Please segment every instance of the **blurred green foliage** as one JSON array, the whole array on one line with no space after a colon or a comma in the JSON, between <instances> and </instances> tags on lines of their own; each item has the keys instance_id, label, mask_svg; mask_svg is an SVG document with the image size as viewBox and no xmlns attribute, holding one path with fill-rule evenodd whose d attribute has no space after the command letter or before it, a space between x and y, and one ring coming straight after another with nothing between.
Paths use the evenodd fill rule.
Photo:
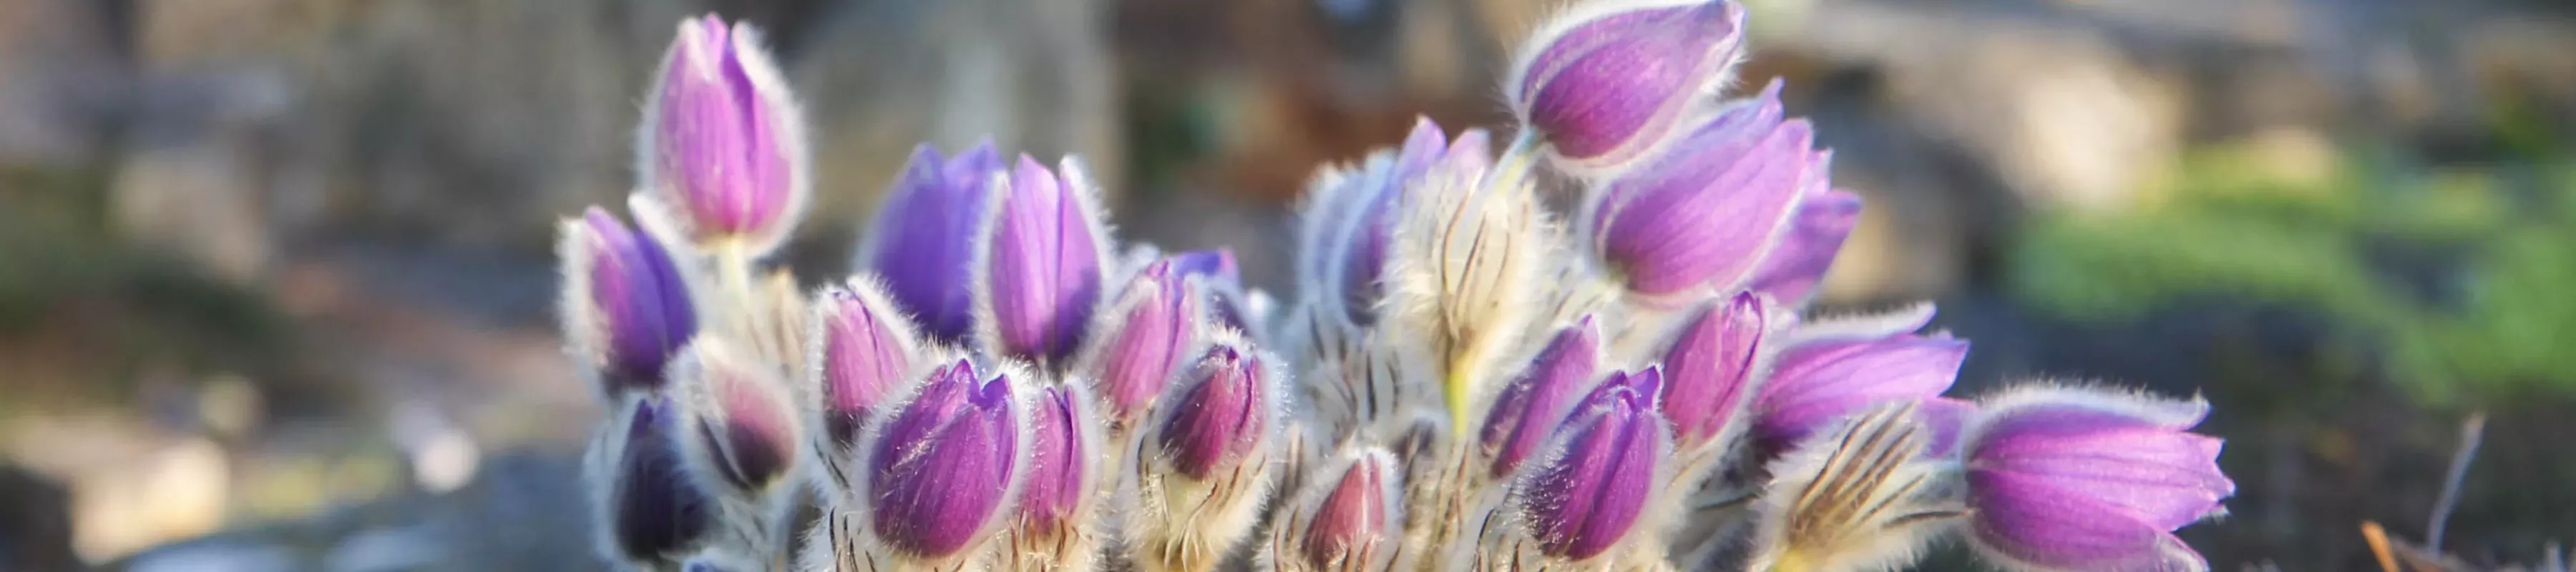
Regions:
<instances>
[{"instance_id":1,"label":"blurred green foliage","mask_svg":"<svg viewBox=\"0 0 2576 572\"><path fill-rule=\"evenodd\" d=\"M2451 404L2490 403L2537 391L2576 392L2576 152L2552 143L2563 139L2529 132L2530 122L2505 122L2496 131L2505 158L2468 167L2419 165L2359 146L2332 149L2323 172L2285 173L2277 150L2250 143L2208 147L2189 153L2171 175L2142 195L2154 203L2112 213L2043 212L2016 241L2007 281L2017 296L2068 319L2101 321L2133 319L2197 297L2222 296L2320 311L2337 331L2330 343L2361 344L2346 350L2379 357L2385 370L2428 401Z\"/></svg>"}]
</instances>

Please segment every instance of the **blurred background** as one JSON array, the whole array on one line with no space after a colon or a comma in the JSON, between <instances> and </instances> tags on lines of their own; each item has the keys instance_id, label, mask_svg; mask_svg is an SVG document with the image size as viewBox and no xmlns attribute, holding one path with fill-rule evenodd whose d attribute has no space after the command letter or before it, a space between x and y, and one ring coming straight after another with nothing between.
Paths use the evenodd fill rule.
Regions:
<instances>
[{"instance_id":1,"label":"blurred background","mask_svg":"<svg viewBox=\"0 0 2576 572\"><path fill-rule=\"evenodd\" d=\"M711 11L765 26L815 124L819 207L788 256L809 283L840 275L872 203L916 140L955 150L988 133L1007 149L1087 155L1113 189L1121 234L1174 247L1233 246L1258 286L1286 288L1287 210L1314 167L1397 142L1416 114L1453 127L1503 123L1494 86L1510 45L1555 0L0 0L0 570L567 570L595 568L574 466L595 408L553 331L552 220L623 196L640 95L679 17ZM1975 341L1960 393L2034 377L2120 381L2218 404L2207 430L2230 439L2221 461L2241 485L2229 518L2183 531L2221 569L2376 570L2359 525L2420 541L2469 415L2488 416L2442 547L2479 570L2536 561L2549 543L2576 537L2576 258L2576 4L2557 0L1743 0L1754 10L1748 83L1784 76L1792 112L1812 116L1838 155L1836 181L1868 197L1865 221L1829 278L1827 305L1853 309L1935 298L1944 327Z\"/></svg>"}]
</instances>

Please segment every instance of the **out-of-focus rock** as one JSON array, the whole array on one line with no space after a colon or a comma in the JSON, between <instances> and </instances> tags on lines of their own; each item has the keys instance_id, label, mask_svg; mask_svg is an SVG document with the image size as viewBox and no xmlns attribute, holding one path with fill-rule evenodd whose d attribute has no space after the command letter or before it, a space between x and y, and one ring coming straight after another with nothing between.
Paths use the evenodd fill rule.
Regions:
<instances>
[{"instance_id":1,"label":"out-of-focus rock","mask_svg":"<svg viewBox=\"0 0 2576 572\"><path fill-rule=\"evenodd\" d=\"M93 161L103 149L105 127L122 102L129 70L118 34L131 2L101 0L18 0L0 3L0 79L0 134L0 164L82 165Z\"/></svg>"},{"instance_id":2,"label":"out-of-focus rock","mask_svg":"<svg viewBox=\"0 0 2576 572\"><path fill-rule=\"evenodd\" d=\"M8 440L0 443L0 455L25 464L31 470L66 484L70 494L72 546L84 561L98 562L176 538L199 535L215 529L225 521L232 467L221 446L207 439L169 435L110 415L43 419L18 417L0 431Z\"/></svg>"},{"instance_id":3,"label":"out-of-focus rock","mask_svg":"<svg viewBox=\"0 0 2576 572\"><path fill-rule=\"evenodd\" d=\"M13 465L0 464L0 507L8 507L0 512L0 570L71 570L80 566L72 550L72 526L68 493L62 485L43 476Z\"/></svg>"}]
</instances>

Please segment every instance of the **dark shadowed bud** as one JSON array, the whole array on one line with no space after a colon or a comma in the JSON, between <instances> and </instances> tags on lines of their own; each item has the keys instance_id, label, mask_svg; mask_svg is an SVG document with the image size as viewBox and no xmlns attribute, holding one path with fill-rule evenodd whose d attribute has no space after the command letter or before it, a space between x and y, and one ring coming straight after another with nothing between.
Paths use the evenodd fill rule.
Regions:
<instances>
[{"instance_id":1,"label":"dark shadowed bud","mask_svg":"<svg viewBox=\"0 0 2576 572\"><path fill-rule=\"evenodd\" d=\"M1330 464L1319 468L1318 476L1290 509L1281 512L1287 520L1278 526L1271 556L1283 571L1340 571L1369 572L1389 570L1403 540L1402 469L1393 454L1383 449L1371 448L1342 453Z\"/></svg>"},{"instance_id":2,"label":"dark shadowed bud","mask_svg":"<svg viewBox=\"0 0 2576 572\"><path fill-rule=\"evenodd\" d=\"M916 342L908 320L894 307L872 276L853 277L847 284L830 287L817 296L815 325L820 331L811 338L816 345L819 380L814 385L820 389L823 428L836 448L851 445L887 394L907 381L900 378L912 371Z\"/></svg>"},{"instance_id":3,"label":"dark shadowed bud","mask_svg":"<svg viewBox=\"0 0 2576 572\"><path fill-rule=\"evenodd\" d=\"M1202 481L1234 468L1265 445L1276 421L1274 380L1264 378L1272 374L1260 363L1261 357L1249 348L1226 343L1211 346L1183 377L1189 384L1177 389L1170 411L1158 431L1158 444L1179 474Z\"/></svg>"},{"instance_id":4,"label":"dark shadowed bud","mask_svg":"<svg viewBox=\"0 0 2576 572\"><path fill-rule=\"evenodd\" d=\"M1671 153L1654 157L1608 183L1587 207L1594 253L1622 277L1629 290L1650 297L1668 297L1707 288L1722 292L1742 287L1783 234L1806 189L1827 171L1825 154L1812 149L1810 126L1803 120L1782 120L1776 82L1757 99L1739 103L1674 143Z\"/></svg>"},{"instance_id":5,"label":"dark shadowed bud","mask_svg":"<svg viewBox=\"0 0 2576 572\"><path fill-rule=\"evenodd\" d=\"M1096 189L1076 160L1066 159L1055 173L1024 154L1007 178L1003 198L977 255L977 306L980 316L978 343L992 353L1060 368L1082 344L1087 325L1102 296L1103 269L1107 267L1109 243Z\"/></svg>"},{"instance_id":6,"label":"dark shadowed bud","mask_svg":"<svg viewBox=\"0 0 2576 572\"><path fill-rule=\"evenodd\" d=\"M1559 429L1557 443L1548 460L1523 475L1517 486L1525 527L1544 555L1560 560L1583 561L1609 553L1631 539L1649 533L1638 525L1651 498L1665 485L1670 467L1664 466L1671 447L1668 427L1652 407L1653 395L1615 386L1589 400Z\"/></svg>"},{"instance_id":7,"label":"dark shadowed bud","mask_svg":"<svg viewBox=\"0 0 2576 572\"><path fill-rule=\"evenodd\" d=\"M1506 87L1512 109L1523 124L1538 130L1568 172L1585 173L1612 169L1655 151L1702 102L1710 86L1724 83L1740 53L1745 9L1732 1L1642 0L1577 3L1566 15L1543 25L1521 46Z\"/></svg>"},{"instance_id":8,"label":"dark shadowed bud","mask_svg":"<svg viewBox=\"0 0 2576 572\"><path fill-rule=\"evenodd\" d=\"M1135 275L1094 326L1096 336L1078 368L1103 396L1117 418L1131 422L1146 414L1163 392L1174 371L1190 356L1201 338L1203 299L1190 294L1188 275L1180 269L1180 258L1165 258L1150 263Z\"/></svg>"},{"instance_id":9,"label":"dark shadowed bud","mask_svg":"<svg viewBox=\"0 0 2576 572\"><path fill-rule=\"evenodd\" d=\"M741 493L746 497L760 497L796 460L796 440L800 433L782 370L718 338L691 340L670 367L692 438L683 438L704 487Z\"/></svg>"},{"instance_id":10,"label":"dark shadowed bud","mask_svg":"<svg viewBox=\"0 0 2576 572\"><path fill-rule=\"evenodd\" d=\"M1594 379L1600 366L1602 348L1599 329L1588 315L1575 324L1560 329L1516 378L1502 389L1488 413L1479 435L1483 450L1491 460L1489 475L1500 478L1509 475L1526 459L1545 445L1559 423L1576 405Z\"/></svg>"},{"instance_id":11,"label":"dark shadowed bud","mask_svg":"<svg viewBox=\"0 0 2576 572\"><path fill-rule=\"evenodd\" d=\"M885 281L887 294L907 313L916 318L925 336L950 344L962 343L973 329L972 263L975 245L985 233L993 206L990 182L1004 165L988 140L944 161L936 149L927 145L917 147L901 175L887 192L864 247L864 265Z\"/></svg>"},{"instance_id":12,"label":"dark shadowed bud","mask_svg":"<svg viewBox=\"0 0 2576 572\"><path fill-rule=\"evenodd\" d=\"M565 333L575 351L612 391L653 389L664 385L664 367L676 351L695 333L696 324L685 280L664 248L650 234L635 232L601 208L593 206L578 220L563 220L560 231L565 290L562 305Z\"/></svg>"},{"instance_id":13,"label":"dark shadowed bud","mask_svg":"<svg viewBox=\"0 0 2576 572\"><path fill-rule=\"evenodd\" d=\"M1768 301L1751 293L1741 293L1697 310L1664 353L1661 362L1669 377L1661 395L1662 409L1674 424L1678 446L1687 451L1723 439L1738 422L1754 393L1758 353L1771 325L1769 315L1772 310Z\"/></svg>"},{"instance_id":14,"label":"dark shadowed bud","mask_svg":"<svg viewBox=\"0 0 2576 572\"><path fill-rule=\"evenodd\" d=\"M1861 198L1853 192L1837 190L1808 195L1795 213L1784 236L1768 253L1748 284L1748 288L1789 306L1800 306L1813 297L1816 287L1830 267L1844 241L1857 224L1862 206Z\"/></svg>"},{"instance_id":15,"label":"dark shadowed bud","mask_svg":"<svg viewBox=\"0 0 2576 572\"><path fill-rule=\"evenodd\" d=\"M672 404L657 396L645 395L634 401L624 420L622 441L623 445L610 467L605 501L606 545L618 555L632 562L664 561L684 553L702 537L709 526L709 497L684 476L679 450L671 438L675 417Z\"/></svg>"},{"instance_id":16,"label":"dark shadowed bud","mask_svg":"<svg viewBox=\"0 0 2576 572\"><path fill-rule=\"evenodd\" d=\"M712 14L684 21L662 67L638 140L647 193L656 205L670 210L692 241L702 245L728 240L741 240L759 253L771 249L796 223L807 200L807 158L801 117L783 78L760 45L757 31L747 24L728 25Z\"/></svg>"},{"instance_id":17,"label":"dark shadowed bud","mask_svg":"<svg viewBox=\"0 0 2576 572\"><path fill-rule=\"evenodd\" d=\"M1759 440L1776 445L1792 443L1840 418L1878 403L1911 401L1938 396L1952 385L1969 348L1968 342L1940 334L1924 336L1902 334L1874 339L1835 339L1811 341L1787 349L1774 363L1771 376L1758 391L1754 429Z\"/></svg>"},{"instance_id":18,"label":"dark shadowed bud","mask_svg":"<svg viewBox=\"0 0 2576 572\"><path fill-rule=\"evenodd\" d=\"M1965 449L1974 546L1997 563L2033 570L2206 570L2209 564L2170 532L2223 511L2220 504L2236 487L2214 462L2224 442L2219 438L2187 432L2208 410L2204 401L2179 402L2098 390L2034 385L1989 399Z\"/></svg>"},{"instance_id":19,"label":"dark shadowed bud","mask_svg":"<svg viewBox=\"0 0 2576 572\"><path fill-rule=\"evenodd\" d=\"M1089 508L1088 496L1102 476L1093 467L1096 458L1104 454L1099 433L1103 422L1096 414L1090 394L1077 385L1058 385L1043 389L1032 410L1033 436L1030 475L1021 495L1021 510L1028 528L1048 530L1082 525Z\"/></svg>"},{"instance_id":20,"label":"dark shadowed bud","mask_svg":"<svg viewBox=\"0 0 2576 572\"><path fill-rule=\"evenodd\" d=\"M710 476L708 487L721 486L757 498L795 462L799 435L798 419L789 399L783 372L718 338L701 337L691 343L672 367L674 382L679 384L693 437L690 455L702 476Z\"/></svg>"},{"instance_id":21,"label":"dark shadowed bud","mask_svg":"<svg viewBox=\"0 0 2576 572\"><path fill-rule=\"evenodd\" d=\"M992 536L1024 478L1028 444L1031 439L1025 412L1014 396L1013 381L1006 372L984 381L971 363L963 359L933 369L915 397L893 413L871 435L868 489L871 531L889 548L914 559L936 560L956 557Z\"/></svg>"}]
</instances>

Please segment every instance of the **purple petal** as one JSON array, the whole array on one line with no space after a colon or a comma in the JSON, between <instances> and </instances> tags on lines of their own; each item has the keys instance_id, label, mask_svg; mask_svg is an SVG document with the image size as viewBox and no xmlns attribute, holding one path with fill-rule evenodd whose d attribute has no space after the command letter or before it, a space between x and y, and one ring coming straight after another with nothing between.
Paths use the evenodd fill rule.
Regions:
<instances>
[{"instance_id":1,"label":"purple petal","mask_svg":"<svg viewBox=\"0 0 2576 572\"><path fill-rule=\"evenodd\" d=\"M1022 512L1032 526L1050 528L1065 525L1086 493L1086 462L1100 452L1087 450L1080 431L1097 421L1090 414L1089 397L1073 386L1054 386L1043 391L1033 416L1034 432L1031 473L1022 497Z\"/></svg>"},{"instance_id":2,"label":"purple petal","mask_svg":"<svg viewBox=\"0 0 2576 572\"><path fill-rule=\"evenodd\" d=\"M1945 397L1932 397L1920 401L1916 413L1929 430L1929 439L1925 446L1924 455L1928 457L1946 457L1957 451L1967 422L1979 410L1975 404L1967 401Z\"/></svg>"},{"instance_id":3,"label":"purple petal","mask_svg":"<svg viewBox=\"0 0 2576 572\"><path fill-rule=\"evenodd\" d=\"M588 301L601 323L605 346L604 377L612 386L645 389L662 386L664 365L696 331L695 319L683 281L668 254L651 236L634 232L604 210L594 206L585 213L584 223L588 292Z\"/></svg>"},{"instance_id":4,"label":"purple petal","mask_svg":"<svg viewBox=\"0 0 2576 572\"><path fill-rule=\"evenodd\" d=\"M870 230L874 239L871 269L886 282L887 292L896 304L917 319L924 335L950 344L964 341L972 330L971 263L975 236L983 235L990 203L989 179L1002 167L999 157L988 140L942 164L938 151L926 145L917 148Z\"/></svg>"},{"instance_id":5,"label":"purple petal","mask_svg":"<svg viewBox=\"0 0 2576 572\"><path fill-rule=\"evenodd\" d=\"M897 386L912 366L911 343L903 317L881 303L875 294L865 294L836 286L825 292L822 337L822 389L826 428L834 443L846 446L852 442L890 388ZM861 283L859 288L874 288L872 284Z\"/></svg>"},{"instance_id":6,"label":"purple petal","mask_svg":"<svg viewBox=\"0 0 2576 572\"><path fill-rule=\"evenodd\" d=\"M2006 484L2045 485L2057 499L2079 498L2113 508L2143 524L2170 531L2217 511L2220 500L2233 494L2234 486L2214 462L2223 440L2171 429L2137 418L2078 406L2050 407L2020 407L1989 421L1969 454L1974 469Z\"/></svg>"},{"instance_id":7,"label":"purple petal","mask_svg":"<svg viewBox=\"0 0 2576 572\"><path fill-rule=\"evenodd\" d=\"M1321 566L1336 562L1356 562L1381 548L1392 549L1397 540L1391 533L1400 522L1390 522L1390 503L1395 502L1390 493L1398 476L1391 458L1381 452L1362 456L1340 475L1310 517L1307 530L1298 548L1311 565Z\"/></svg>"},{"instance_id":8,"label":"purple petal","mask_svg":"<svg viewBox=\"0 0 2576 572\"><path fill-rule=\"evenodd\" d=\"M1948 338L1901 335L1877 340L1857 341L1822 341L1791 348L1774 364L1773 372L1758 394L1756 403L1760 413L1754 429L1766 440L1776 443L1790 443L1841 417L1875 403L1931 397L1941 394L1953 383L1969 346L1966 341Z\"/></svg>"},{"instance_id":9,"label":"purple petal","mask_svg":"<svg viewBox=\"0 0 2576 572\"><path fill-rule=\"evenodd\" d=\"M1749 284L1752 290L1764 293L1776 300L1794 302L1806 300L1830 267L1843 243L1858 222L1862 203L1857 195L1847 191L1832 191L1808 197L1792 219L1787 233L1767 256Z\"/></svg>"},{"instance_id":10,"label":"purple petal","mask_svg":"<svg viewBox=\"0 0 2576 572\"><path fill-rule=\"evenodd\" d=\"M672 405L657 396L637 401L629 424L626 443L614 483L616 504L611 508L612 534L621 553L639 560L672 556L694 543L707 529L709 522L707 507L711 500L682 476L680 452L669 436Z\"/></svg>"},{"instance_id":11,"label":"purple petal","mask_svg":"<svg viewBox=\"0 0 2576 572\"><path fill-rule=\"evenodd\" d=\"M2016 475L1971 470L1966 478L1971 489L1973 537L1980 546L2013 562L2044 569L2154 572L2207 569L2207 563L2168 532L2110 507L2059 491L2047 483Z\"/></svg>"},{"instance_id":12,"label":"purple petal","mask_svg":"<svg viewBox=\"0 0 2576 572\"><path fill-rule=\"evenodd\" d=\"M1552 39L1527 63L1517 90L1524 99L1524 119L1546 136L1558 155L1587 164L1617 164L1640 155L1670 132L1683 114L1700 96L1700 88L1731 64L1740 45L1743 9L1732 2L1711 2L1694 5L1656 7L1615 14L1575 26Z\"/></svg>"},{"instance_id":13,"label":"purple petal","mask_svg":"<svg viewBox=\"0 0 2576 572\"><path fill-rule=\"evenodd\" d=\"M760 490L783 473L795 457L795 415L783 401L774 398L757 384L768 382L750 373L709 361L704 373L714 404L720 410L721 416L707 419L697 427L709 450L719 455L714 464L722 478L741 490Z\"/></svg>"},{"instance_id":14,"label":"purple petal","mask_svg":"<svg viewBox=\"0 0 2576 572\"><path fill-rule=\"evenodd\" d=\"M1583 389L1593 379L1600 360L1600 334L1592 319L1588 316L1576 324L1559 330L1520 375L1502 389L1481 428L1480 440L1485 452L1493 458L1490 474L1497 477L1509 475L1552 435L1558 423L1571 411Z\"/></svg>"},{"instance_id":15,"label":"purple petal","mask_svg":"<svg viewBox=\"0 0 2576 572\"><path fill-rule=\"evenodd\" d=\"M1189 295L1183 275L1176 271L1175 258L1153 261L1130 282L1116 309L1117 319L1102 335L1108 336L1100 354L1093 361L1089 373L1119 417L1132 419L1145 413L1160 396L1198 334L1194 325L1200 313L1197 299Z\"/></svg>"},{"instance_id":16,"label":"purple petal","mask_svg":"<svg viewBox=\"0 0 2576 572\"><path fill-rule=\"evenodd\" d=\"M1661 396L1662 410L1675 423L1676 439L1690 447L1716 437L1744 407L1757 356L1769 323L1766 304L1751 293L1740 293L1721 304L1713 305L1701 310L1666 351L1660 362L1670 376Z\"/></svg>"},{"instance_id":17,"label":"purple petal","mask_svg":"<svg viewBox=\"0 0 2576 572\"><path fill-rule=\"evenodd\" d=\"M740 30L729 30L721 20L711 15L685 23L662 78L655 124L656 164L695 229L713 234L743 234L763 232L785 212L789 203L788 162L776 111L751 82L742 60Z\"/></svg>"},{"instance_id":18,"label":"purple petal","mask_svg":"<svg viewBox=\"0 0 2576 572\"><path fill-rule=\"evenodd\" d=\"M1178 394L1171 413L1159 429L1158 445L1168 455L1177 471L1188 478L1204 480L1236 465L1261 444L1269 423L1263 392L1265 381L1256 355L1235 346L1222 344L1211 347L1189 373L1194 382Z\"/></svg>"},{"instance_id":19,"label":"purple petal","mask_svg":"<svg viewBox=\"0 0 2576 572\"><path fill-rule=\"evenodd\" d=\"M1050 364L1059 363L1079 347L1084 327L1101 291L1098 246L1094 240L1095 221L1075 193L1082 192L1024 154L1011 176L1009 190L993 235L984 287L989 293L998 339L989 341L1005 355Z\"/></svg>"},{"instance_id":20,"label":"purple petal","mask_svg":"<svg viewBox=\"0 0 2576 572\"><path fill-rule=\"evenodd\" d=\"M1573 560L1589 559L1616 545L1634 528L1652 494L1663 421L1652 412L1648 396L1621 390L1602 400L1587 404L1586 410L1563 425L1561 453L1521 483L1523 506L1543 553Z\"/></svg>"},{"instance_id":21,"label":"purple petal","mask_svg":"<svg viewBox=\"0 0 2576 572\"><path fill-rule=\"evenodd\" d=\"M1676 146L1678 153L1611 183L1609 194L1621 201L1605 205L1597 238L1602 256L1621 271L1631 290L1650 295L1666 295L1694 287L1728 288L1746 279L1786 224L1801 189L1799 183L1808 167L1811 136L1804 120L1790 120L1757 139L1715 139L1694 135Z\"/></svg>"},{"instance_id":22,"label":"purple petal","mask_svg":"<svg viewBox=\"0 0 2576 572\"><path fill-rule=\"evenodd\" d=\"M978 385L972 365L962 360L935 373L922 395L897 415L875 445L872 457L878 465L872 474L873 528L886 544L905 553L943 558L973 544L1003 503L1020 453L1016 425L1009 409L1013 404L1008 378L998 377Z\"/></svg>"}]
</instances>

